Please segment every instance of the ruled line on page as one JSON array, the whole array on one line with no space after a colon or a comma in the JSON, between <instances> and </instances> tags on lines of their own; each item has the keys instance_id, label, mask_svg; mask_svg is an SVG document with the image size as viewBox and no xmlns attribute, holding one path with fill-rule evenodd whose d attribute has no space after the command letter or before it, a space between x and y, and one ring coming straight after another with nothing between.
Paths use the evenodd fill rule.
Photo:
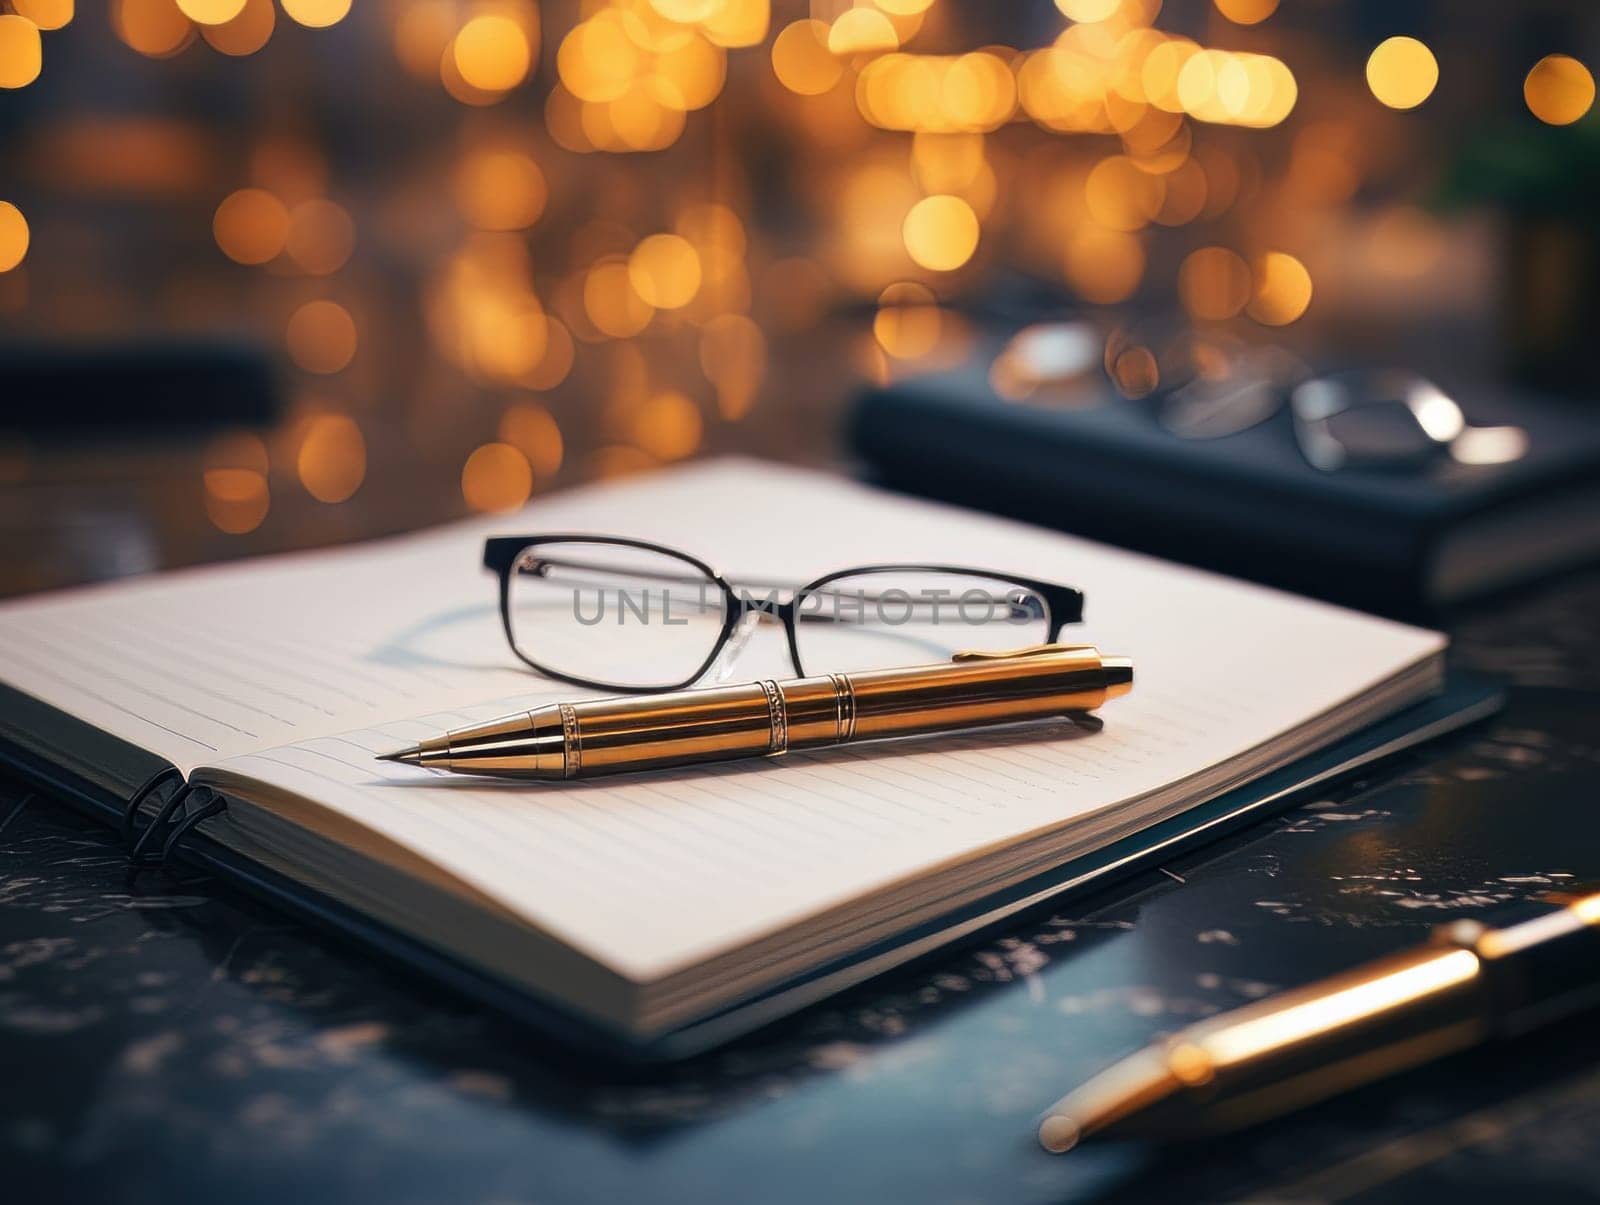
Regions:
<instances>
[{"instance_id":1,"label":"ruled line on page","mask_svg":"<svg viewBox=\"0 0 1600 1205\"><path fill-rule=\"evenodd\" d=\"M614 883L620 877L645 888L653 886L666 898L683 900L701 878L708 863L705 849L681 823L654 833L647 850L632 840L662 809L633 798L620 804L603 790L550 795L534 806L507 792L459 787L429 791L409 788L384 802L380 833L407 836L426 857L430 842L448 843L453 860L478 869L493 867L497 875L516 881L538 880L545 892L568 892L583 884L583 893L630 904L633 896L615 894ZM370 818L371 797L360 784L331 778L322 766L310 766L302 759L313 750L301 746L240 758L240 766L264 763L292 771L290 776L272 781L316 791L318 798L340 801L350 818ZM754 888L761 883L756 873L737 860L722 866L723 882ZM547 847L563 851L552 860L543 855Z\"/></svg>"},{"instance_id":2,"label":"ruled line on page","mask_svg":"<svg viewBox=\"0 0 1600 1205\"><path fill-rule=\"evenodd\" d=\"M199 665L207 669L248 668L252 674L267 673L279 679L299 686L304 693L292 696L304 706L331 716L339 714L337 709L328 707L325 696L333 695L360 706L374 706L374 701L351 691L348 687L309 673L299 664L259 655L254 644L247 650L240 650L238 637L230 641L214 630L199 626L173 624L166 617L131 613L124 617L124 630L166 633L163 645L174 657L190 658L195 656L194 643L210 647L213 651L203 655ZM319 694L324 698L310 698L308 694Z\"/></svg>"},{"instance_id":3,"label":"ruled line on page","mask_svg":"<svg viewBox=\"0 0 1600 1205\"><path fill-rule=\"evenodd\" d=\"M730 918L778 917L804 897L828 898L876 861L889 868L910 849L933 861L1000 839L1023 823L1090 811L1139 786L1157 783L1166 769L1133 766L1120 783L1106 782L1108 763L1126 763L1124 745L1139 738L1112 719L1101 733L1007 744L993 733L966 733L933 740L924 752L874 756L870 744L768 761L729 763L702 771L620 777L577 784L477 789L465 781L370 761L377 751L430 730L426 722L405 721L317 740L232 763L279 785L296 782L300 791L430 858L538 923L631 958L648 954L637 931L681 950L728 930ZM566 897L580 881L607 901L607 908L579 910ZM525 702L464 710L474 720ZM263 764L294 767L291 778L280 781ZM1168 711L1172 701L1150 699L1151 711ZM1212 716L1213 731L1227 719Z\"/></svg>"},{"instance_id":4,"label":"ruled line on page","mask_svg":"<svg viewBox=\"0 0 1600 1205\"><path fill-rule=\"evenodd\" d=\"M126 641L136 641L160 649L173 664L189 663L197 675L225 673L235 676L244 668L254 675L253 688L298 707L333 718L337 713L318 702L263 681L260 675L264 674L292 684L297 676L274 662L233 651L227 659L221 661L195 658L195 645L210 643L203 634L192 630L183 633L184 642L175 642L174 636L160 637L157 625L148 623L136 626L125 620L103 622L106 630Z\"/></svg>"},{"instance_id":5,"label":"ruled line on page","mask_svg":"<svg viewBox=\"0 0 1600 1205\"><path fill-rule=\"evenodd\" d=\"M14 662L25 666L45 680L54 682L94 700L113 710L124 713L137 722L148 725L162 732L213 753L220 752L216 746L190 734L173 728L135 710L125 704L75 680L65 678L11 649L6 653Z\"/></svg>"},{"instance_id":6,"label":"ruled line on page","mask_svg":"<svg viewBox=\"0 0 1600 1205\"><path fill-rule=\"evenodd\" d=\"M66 663L76 670L85 671L88 681L113 684L160 707L182 712L200 723L227 729L240 735L249 736L253 734L217 720L102 666L85 666L82 661L61 649L35 640L31 646L47 658ZM126 705L97 692L82 679L59 672L12 648L7 650L8 657L14 662L29 668L46 679L101 700L146 722L141 714L127 709ZM215 751L221 751L219 746L194 737L187 731L181 731L157 725Z\"/></svg>"},{"instance_id":7,"label":"ruled line on page","mask_svg":"<svg viewBox=\"0 0 1600 1205\"><path fill-rule=\"evenodd\" d=\"M19 647L34 666L0 656L0 678L82 719L193 768L216 767L265 795L282 788L308 803L366 826L610 961L646 973L760 935L819 911L1120 804L1253 748L1440 648L1435 635L1009 522L881 493L802 470L735 462L706 464L537 500L535 511L367 545L181 573L51 598L0 603L0 650ZM560 529L615 533L684 547L744 579L806 580L853 562L962 560L1076 585L1087 592L1089 620L1065 635L1137 661L1135 692L1106 708L1103 732L1045 740L992 733L885 751L864 745L824 755L793 754L780 764L740 766L530 791L433 783L402 767L376 768L366 753L528 704L582 697L515 667L479 557L485 533ZM114 630L132 657L104 648L93 671L28 647L38 616L62 630ZM297 723L215 725L218 692ZM763 628L740 664L741 675L765 676L785 658ZM793 503L780 512L728 503L777 492ZM153 698L148 668L158 666L169 698Z\"/></svg>"},{"instance_id":8,"label":"ruled line on page","mask_svg":"<svg viewBox=\"0 0 1600 1205\"><path fill-rule=\"evenodd\" d=\"M114 656L128 666L154 678L171 683L185 690L290 729L299 727L293 719L264 709L256 704L211 688L203 664L186 673L171 661L164 665L95 635L79 632L64 631L56 628L55 638L92 651L98 649L102 660ZM243 729L236 729L244 735L255 736L260 734ZM46 624L42 629L49 633L51 626ZM252 691L259 691L259 687L252 685Z\"/></svg>"}]
</instances>

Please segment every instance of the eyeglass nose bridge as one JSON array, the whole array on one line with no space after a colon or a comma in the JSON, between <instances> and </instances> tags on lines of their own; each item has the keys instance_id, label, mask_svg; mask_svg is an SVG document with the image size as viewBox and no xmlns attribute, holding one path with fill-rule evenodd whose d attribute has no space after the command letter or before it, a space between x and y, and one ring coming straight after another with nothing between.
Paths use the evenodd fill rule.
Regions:
<instances>
[{"instance_id":1,"label":"eyeglass nose bridge","mask_svg":"<svg viewBox=\"0 0 1600 1205\"><path fill-rule=\"evenodd\" d=\"M713 682L719 684L726 682L731 676L735 664L744 651L764 615L771 615L764 607L746 607L730 633L707 676Z\"/></svg>"}]
</instances>

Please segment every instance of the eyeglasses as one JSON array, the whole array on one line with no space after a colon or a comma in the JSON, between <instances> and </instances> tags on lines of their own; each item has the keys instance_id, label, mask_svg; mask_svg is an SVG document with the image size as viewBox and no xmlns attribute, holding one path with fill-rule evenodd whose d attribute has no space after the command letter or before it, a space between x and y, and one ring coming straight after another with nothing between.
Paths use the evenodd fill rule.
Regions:
<instances>
[{"instance_id":1,"label":"eyeglasses","mask_svg":"<svg viewBox=\"0 0 1600 1205\"><path fill-rule=\"evenodd\" d=\"M1156 319L1113 332L1104 344L1103 367L1123 396L1141 401L1164 430L1185 440L1216 440L1271 423L1288 434L1307 463L1327 473L1351 468L1417 473L1446 458L1462 465L1500 464L1519 459L1527 450L1527 433L1515 426L1471 426L1460 404L1437 385L1416 373L1390 369L1355 370L1316 375L1288 350L1268 344L1249 344L1216 332L1199 332ZM1092 390L1061 391L1086 377L1092 329L1081 323L1031 327L1014 336L995 362L990 376L1026 395L1056 385L1052 400L1074 399L1079 406L1104 397Z\"/></svg>"},{"instance_id":2,"label":"eyeglasses","mask_svg":"<svg viewBox=\"0 0 1600 1205\"><path fill-rule=\"evenodd\" d=\"M781 623L797 676L897 666L947 659L957 650L992 651L1057 641L1064 625L1082 620L1083 595L1073 588L1007 573L940 564L875 564L842 569L793 588L780 582L730 581L690 554L650 542L610 536L568 535L495 537L485 541L484 566L499 575L500 610L505 631L516 657L546 676L585 687L623 691L666 691L688 687L714 669L724 677L761 621Z\"/></svg>"}]
</instances>

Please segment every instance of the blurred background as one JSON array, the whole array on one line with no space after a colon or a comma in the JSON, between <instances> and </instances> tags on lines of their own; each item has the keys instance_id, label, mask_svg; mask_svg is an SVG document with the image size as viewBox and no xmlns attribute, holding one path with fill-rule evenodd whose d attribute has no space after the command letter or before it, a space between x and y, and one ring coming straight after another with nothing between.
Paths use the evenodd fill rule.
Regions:
<instances>
[{"instance_id":1,"label":"blurred background","mask_svg":"<svg viewBox=\"0 0 1600 1205\"><path fill-rule=\"evenodd\" d=\"M392 0L0 0L0 592L15 593L166 566L382 534L477 511L507 511L550 489L731 450L819 464L841 460L840 416L862 388L964 363L1031 324L1072 319L1095 338L1094 369L1129 401L1159 389L1164 358L1138 334L1156 322L1279 346L1318 364L1376 360L1587 399L1600 383L1591 346L1600 310L1600 124L1593 113L1600 7L1566 0ZM988 376L997 393L1024 395L1001 356Z\"/></svg>"}]
</instances>

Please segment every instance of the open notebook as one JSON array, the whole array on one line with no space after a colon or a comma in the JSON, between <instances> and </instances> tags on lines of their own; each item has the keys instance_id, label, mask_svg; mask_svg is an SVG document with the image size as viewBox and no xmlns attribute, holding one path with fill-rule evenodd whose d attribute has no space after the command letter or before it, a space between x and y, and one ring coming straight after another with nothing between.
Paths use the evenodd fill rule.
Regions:
<instances>
[{"instance_id":1,"label":"open notebook","mask_svg":"<svg viewBox=\"0 0 1600 1205\"><path fill-rule=\"evenodd\" d=\"M205 838L497 980L635 1040L660 1035L908 932L1298 759L1438 689L1444 637L1022 525L874 491L833 477L749 461L721 461L539 499L523 513L352 547L191 571L0 606L0 736L108 795L127 794L161 760L226 796L227 810L199 825ZM803 580L836 566L892 559L968 563L1076 585L1087 593L1086 621L1063 635L1136 659L1136 691L1105 709L1103 731L1045 724L560 785L501 784L380 763L373 756L446 728L583 693L542 679L515 661L500 630L492 579L478 563L485 534L585 530L650 538L701 555L732 578ZM738 667L738 679L791 675L778 636L760 629Z\"/></svg>"}]
</instances>

